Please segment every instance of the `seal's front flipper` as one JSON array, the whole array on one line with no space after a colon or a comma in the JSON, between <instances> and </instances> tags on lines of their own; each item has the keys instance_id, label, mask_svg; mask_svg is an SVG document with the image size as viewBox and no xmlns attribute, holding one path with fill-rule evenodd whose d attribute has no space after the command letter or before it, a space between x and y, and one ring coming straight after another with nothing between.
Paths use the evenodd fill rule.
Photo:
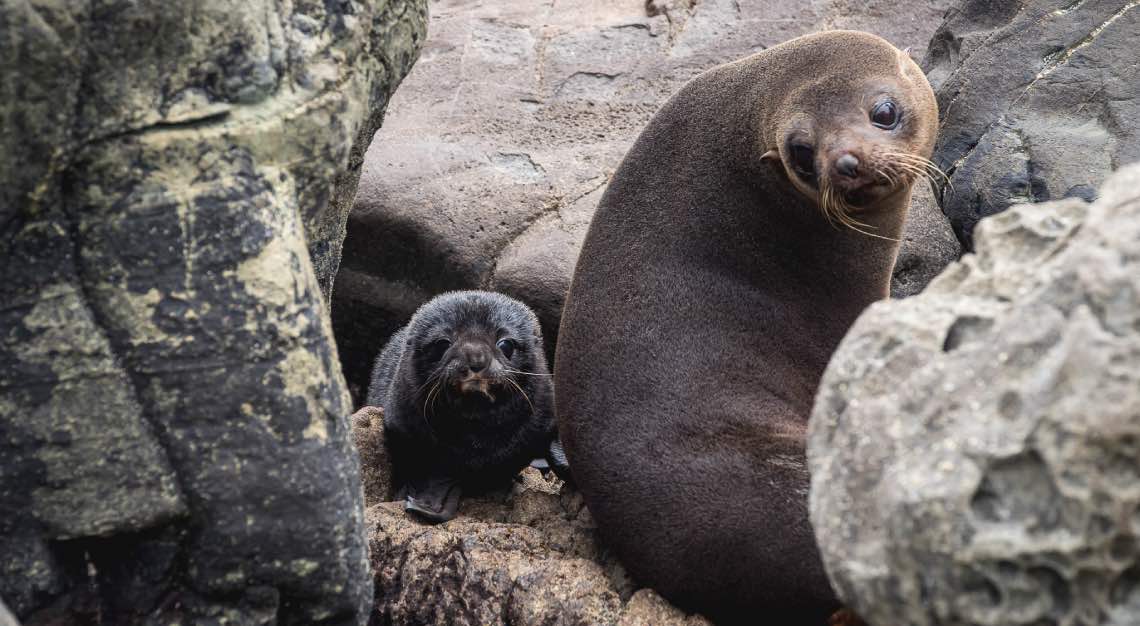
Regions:
<instances>
[{"instance_id":1,"label":"seal's front flipper","mask_svg":"<svg viewBox=\"0 0 1140 626\"><path fill-rule=\"evenodd\" d=\"M405 510L430 523L438 523L448 521L456 516L460 497L462 489L458 481L452 477L440 476L429 476L412 482L407 485L405 500Z\"/></svg>"},{"instance_id":2,"label":"seal's front flipper","mask_svg":"<svg viewBox=\"0 0 1140 626\"><path fill-rule=\"evenodd\" d=\"M569 463L561 443L559 439L556 438L551 441L546 454L546 460L550 467L558 478L559 478L573 487L574 483Z\"/></svg>"}]
</instances>

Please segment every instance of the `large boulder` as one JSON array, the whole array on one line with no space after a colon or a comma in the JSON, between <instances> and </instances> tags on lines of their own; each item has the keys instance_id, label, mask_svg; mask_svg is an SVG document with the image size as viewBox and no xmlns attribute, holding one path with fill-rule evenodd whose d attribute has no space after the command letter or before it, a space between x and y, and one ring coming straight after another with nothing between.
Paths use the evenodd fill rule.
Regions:
<instances>
[{"instance_id":1,"label":"large boulder","mask_svg":"<svg viewBox=\"0 0 1140 626\"><path fill-rule=\"evenodd\" d=\"M846 336L825 373L810 422L811 517L827 570L838 593L872 624L1022 626L1046 624L1123 626L1140 623L1140 164L1117 172L1101 189L1099 200L1090 205L1079 199L1016 206L977 225L977 251L946 270L918 297L872 305Z\"/></svg>"},{"instance_id":2,"label":"large boulder","mask_svg":"<svg viewBox=\"0 0 1140 626\"><path fill-rule=\"evenodd\" d=\"M359 397L375 355L386 340L427 299L444 290L479 288L502 290L534 307L553 355L564 296L592 213L617 163L658 107L687 80L704 70L802 34L826 28L867 28L920 55L950 0L875 0L869 3L840 0L736 2L732 0L570 0L525 2L444 0L433 5L432 25L422 58L392 102L387 121L368 152L334 293L334 325L347 378ZM912 293L959 254L958 245L933 202L915 205L916 229L908 230L900 262L905 271L899 294Z\"/></svg>"},{"instance_id":3,"label":"large boulder","mask_svg":"<svg viewBox=\"0 0 1140 626\"><path fill-rule=\"evenodd\" d=\"M1135 122L1140 116L1140 64L1135 63L1135 46L1140 27L1140 6L1131 0L1029 0L1018 2L994 2L987 0L958 0L933 37L923 64L938 97L942 128L933 159L948 174L953 187L942 189L942 206L960 240L969 248L972 244L971 232L979 219L1002 211L1014 204L1072 197L1093 200L1096 184L1122 164L1140 160L1140 132Z\"/></svg>"},{"instance_id":4,"label":"large boulder","mask_svg":"<svg viewBox=\"0 0 1140 626\"><path fill-rule=\"evenodd\" d=\"M27 622L79 623L69 610L116 624L218 621L247 624L362 624L370 601L358 466L346 417L350 411L322 291L331 285L361 155L378 125L388 97L414 60L425 26L425 0L295 2L206 0L200 2L0 0L0 303L0 597ZM79 599L95 589L96 606Z\"/></svg>"}]
</instances>

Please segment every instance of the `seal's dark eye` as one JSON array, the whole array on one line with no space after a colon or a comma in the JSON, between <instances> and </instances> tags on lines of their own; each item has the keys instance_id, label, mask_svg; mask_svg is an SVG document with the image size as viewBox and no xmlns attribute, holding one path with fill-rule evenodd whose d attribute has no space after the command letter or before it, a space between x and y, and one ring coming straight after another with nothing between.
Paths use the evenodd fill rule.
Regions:
<instances>
[{"instance_id":1,"label":"seal's dark eye","mask_svg":"<svg viewBox=\"0 0 1140 626\"><path fill-rule=\"evenodd\" d=\"M807 181L812 181L815 177L814 150L812 146L806 144L794 143L789 143L790 160L794 171L803 179Z\"/></svg>"},{"instance_id":2,"label":"seal's dark eye","mask_svg":"<svg viewBox=\"0 0 1140 626\"><path fill-rule=\"evenodd\" d=\"M900 120L899 108L893 101L885 101L878 104L871 110L870 117L872 124L880 128L887 130L894 129L898 124Z\"/></svg>"},{"instance_id":3,"label":"seal's dark eye","mask_svg":"<svg viewBox=\"0 0 1140 626\"><path fill-rule=\"evenodd\" d=\"M433 363L439 361L444 355L452 343L447 339L439 339L429 344L425 351L425 355L429 362Z\"/></svg>"},{"instance_id":4,"label":"seal's dark eye","mask_svg":"<svg viewBox=\"0 0 1140 626\"><path fill-rule=\"evenodd\" d=\"M508 360L511 359L516 347L514 341L510 339L502 339L497 342L498 348Z\"/></svg>"}]
</instances>

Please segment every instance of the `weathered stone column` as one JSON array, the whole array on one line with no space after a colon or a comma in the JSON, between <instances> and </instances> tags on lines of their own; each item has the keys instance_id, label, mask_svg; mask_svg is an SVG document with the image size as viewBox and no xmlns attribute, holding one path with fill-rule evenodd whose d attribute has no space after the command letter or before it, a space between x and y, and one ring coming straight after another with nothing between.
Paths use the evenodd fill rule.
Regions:
<instances>
[{"instance_id":1,"label":"weathered stone column","mask_svg":"<svg viewBox=\"0 0 1140 626\"><path fill-rule=\"evenodd\" d=\"M0 594L23 619L41 611L76 611L93 571L105 624L227 618L236 623L363 624L372 593L363 535L359 469L346 421L351 409L336 355L326 306L362 156L392 92L413 63L425 29L425 0L322 1L200 0L193 2L0 0L0 270Z\"/></svg>"}]
</instances>

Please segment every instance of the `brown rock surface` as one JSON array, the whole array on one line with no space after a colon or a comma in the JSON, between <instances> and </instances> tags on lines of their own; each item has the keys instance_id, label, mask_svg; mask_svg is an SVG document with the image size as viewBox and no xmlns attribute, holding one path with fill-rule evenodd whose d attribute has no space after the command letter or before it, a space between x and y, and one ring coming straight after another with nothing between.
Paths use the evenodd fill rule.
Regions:
<instances>
[{"instance_id":1,"label":"brown rock surface","mask_svg":"<svg viewBox=\"0 0 1140 626\"><path fill-rule=\"evenodd\" d=\"M701 617L686 615L648 589L637 591L622 569L595 541L593 522L579 495L560 481L528 467L509 491L462 502L458 518L436 526L422 524L405 513L400 503L385 502L369 505L365 517L376 584L373 624L503 624L512 626L621 624L628 625L700 626L709 623Z\"/></svg>"},{"instance_id":2,"label":"brown rock surface","mask_svg":"<svg viewBox=\"0 0 1140 626\"><path fill-rule=\"evenodd\" d=\"M921 0L857 2L849 0L613 0L548 0L525 2L433 2L429 34L420 60L392 100L384 126L368 152L334 293L334 325L347 378L359 397L372 362L383 341L432 295L450 289L485 288L501 290L533 306L540 319L552 354L564 295L589 220L612 171L646 122L671 93L700 71L802 34L828 28L857 28L876 32L919 58L950 0ZM913 293L958 254L958 246L933 202L917 203L900 259L906 275L896 282L896 296Z\"/></svg>"}]
</instances>

